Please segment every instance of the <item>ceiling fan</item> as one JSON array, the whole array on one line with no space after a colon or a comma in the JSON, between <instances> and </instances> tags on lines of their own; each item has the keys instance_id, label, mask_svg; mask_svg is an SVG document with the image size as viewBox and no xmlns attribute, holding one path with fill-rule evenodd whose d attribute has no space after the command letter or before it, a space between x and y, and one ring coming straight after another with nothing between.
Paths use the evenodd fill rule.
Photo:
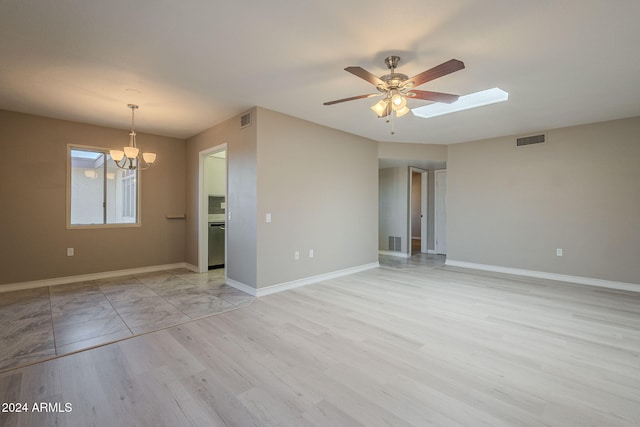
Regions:
<instances>
[{"instance_id":1,"label":"ceiling fan","mask_svg":"<svg viewBox=\"0 0 640 427\"><path fill-rule=\"evenodd\" d=\"M379 117L385 117L395 111L397 117L401 117L410 111L407 105L407 98L418 99L435 102L453 103L460 97L456 95L437 92L417 90L413 88L443 76L465 68L464 62L454 59L450 60L410 78L404 74L394 72L401 57L395 56L389 56L384 60L391 73L378 77L358 66L352 66L345 68L345 70L373 84L380 93L367 94L325 102L324 105L330 105L360 99L381 96L385 97L372 107Z\"/></svg>"}]
</instances>

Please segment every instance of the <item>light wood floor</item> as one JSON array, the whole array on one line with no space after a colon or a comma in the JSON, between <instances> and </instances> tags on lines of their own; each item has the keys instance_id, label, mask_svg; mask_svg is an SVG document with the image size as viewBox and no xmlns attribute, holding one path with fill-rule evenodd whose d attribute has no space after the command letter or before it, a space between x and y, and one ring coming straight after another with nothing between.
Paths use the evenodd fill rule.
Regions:
<instances>
[{"instance_id":1,"label":"light wood floor","mask_svg":"<svg viewBox=\"0 0 640 427\"><path fill-rule=\"evenodd\" d=\"M640 294L406 262L256 299L247 307L57 359L0 374L0 402L56 402L73 405L70 413L0 414L0 426L32 425L37 426L215 426L640 426Z\"/></svg>"}]
</instances>

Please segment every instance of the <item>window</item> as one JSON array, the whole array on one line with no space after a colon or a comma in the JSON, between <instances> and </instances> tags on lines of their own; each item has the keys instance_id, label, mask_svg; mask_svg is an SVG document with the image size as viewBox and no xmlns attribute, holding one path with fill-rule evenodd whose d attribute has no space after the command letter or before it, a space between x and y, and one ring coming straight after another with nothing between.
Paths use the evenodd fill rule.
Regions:
<instances>
[{"instance_id":1,"label":"window","mask_svg":"<svg viewBox=\"0 0 640 427\"><path fill-rule=\"evenodd\" d=\"M69 146L68 188L69 192L68 203L69 212L68 221L68 226L95 226L117 224L138 224L138 206L139 182L137 170L120 169L114 164L107 149Z\"/></svg>"}]
</instances>

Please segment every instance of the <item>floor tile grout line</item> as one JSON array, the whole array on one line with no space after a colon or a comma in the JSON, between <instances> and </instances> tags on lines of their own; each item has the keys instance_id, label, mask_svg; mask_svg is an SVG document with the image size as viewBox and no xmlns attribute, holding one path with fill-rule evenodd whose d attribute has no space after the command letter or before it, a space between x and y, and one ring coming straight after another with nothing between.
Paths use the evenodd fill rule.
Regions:
<instances>
[{"instance_id":1,"label":"floor tile grout line","mask_svg":"<svg viewBox=\"0 0 640 427\"><path fill-rule=\"evenodd\" d=\"M98 288L102 294L108 302L120 320L127 328L132 335L133 336L135 336L134 332L131 329L131 328L125 321L112 302L104 292L100 286L99 284L96 284ZM136 280L138 280L137 277ZM93 337L96 338L98 337Z\"/></svg>"}]
</instances>

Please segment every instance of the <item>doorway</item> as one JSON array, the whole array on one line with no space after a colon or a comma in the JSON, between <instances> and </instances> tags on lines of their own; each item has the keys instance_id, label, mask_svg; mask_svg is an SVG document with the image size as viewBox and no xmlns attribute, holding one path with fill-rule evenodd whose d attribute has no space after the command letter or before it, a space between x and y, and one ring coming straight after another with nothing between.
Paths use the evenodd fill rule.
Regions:
<instances>
[{"instance_id":1,"label":"doorway","mask_svg":"<svg viewBox=\"0 0 640 427\"><path fill-rule=\"evenodd\" d=\"M216 230L222 230L223 234L217 233L215 241L219 243L222 238L224 243L215 245L215 252L223 251L217 257L222 257L225 268L225 281L227 277L228 266L227 251L226 208L228 170L227 151L227 143L201 151L199 155L199 204L198 211L199 215L198 222L198 272L203 273L209 271L210 260L217 258L210 256L210 228L211 223L216 223Z\"/></svg>"},{"instance_id":2,"label":"doorway","mask_svg":"<svg viewBox=\"0 0 640 427\"><path fill-rule=\"evenodd\" d=\"M411 167L409 169L409 222L409 245L408 254L423 253L427 253L428 248L427 235L427 224L428 216L427 212L428 190L428 170Z\"/></svg>"}]
</instances>

